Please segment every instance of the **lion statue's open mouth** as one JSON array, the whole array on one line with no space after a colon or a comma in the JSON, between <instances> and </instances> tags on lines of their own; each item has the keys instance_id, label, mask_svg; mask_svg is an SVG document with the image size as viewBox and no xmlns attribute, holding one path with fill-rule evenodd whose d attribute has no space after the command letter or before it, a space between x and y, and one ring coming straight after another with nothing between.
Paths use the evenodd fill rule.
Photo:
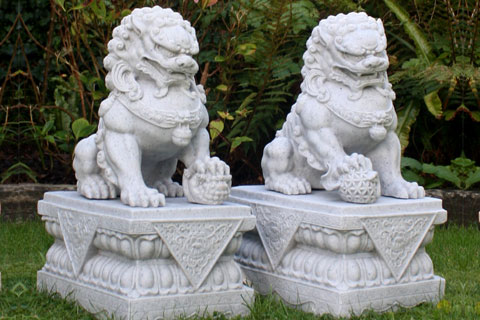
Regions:
<instances>
[{"instance_id":1,"label":"lion statue's open mouth","mask_svg":"<svg viewBox=\"0 0 480 320\"><path fill-rule=\"evenodd\" d=\"M367 203L376 201L380 194L401 198L420 198L424 196L424 189L416 184L405 181L400 174L400 144L395 132L397 120L392 101L396 98L387 77L388 59L386 52L386 38L381 20L376 20L363 13L351 13L331 16L320 22L307 42L307 50L303 56L305 64L302 70L304 80L301 86L302 92L292 108L282 129L278 131L275 139L265 147L262 165L266 188L287 194L299 194L310 193L313 188L332 190L338 189L343 199L350 202Z\"/></svg>"},{"instance_id":2,"label":"lion statue's open mouth","mask_svg":"<svg viewBox=\"0 0 480 320\"><path fill-rule=\"evenodd\" d=\"M165 196L183 196L184 192L190 202L217 204L228 198L231 184L231 178L228 166L217 158L209 158L208 114L204 105L206 99L203 87L195 83L194 76L198 70L198 66L192 55L198 54L199 50L194 28L177 13L157 7L136 9L114 29L112 39L108 44L109 53L103 62L108 72L105 83L112 93L101 104L99 112L100 119L97 133L79 142L75 150L74 167L76 173L78 191L88 198L100 199L115 198L118 194L123 202L131 206L154 207L165 205ZM183 181L184 188L170 179L175 172L178 159L186 165Z\"/></svg>"}]
</instances>

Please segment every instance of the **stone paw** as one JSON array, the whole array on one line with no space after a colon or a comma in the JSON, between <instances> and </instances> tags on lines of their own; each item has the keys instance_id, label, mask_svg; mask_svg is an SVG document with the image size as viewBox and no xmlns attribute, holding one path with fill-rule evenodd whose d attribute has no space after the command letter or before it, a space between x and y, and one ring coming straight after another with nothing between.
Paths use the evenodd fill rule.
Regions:
<instances>
[{"instance_id":1,"label":"stone paw","mask_svg":"<svg viewBox=\"0 0 480 320\"><path fill-rule=\"evenodd\" d=\"M159 181L154 184L154 186L159 192L163 194L167 197L180 197L184 196L184 192L182 186L177 183L178 182L168 181Z\"/></svg>"},{"instance_id":2,"label":"stone paw","mask_svg":"<svg viewBox=\"0 0 480 320\"><path fill-rule=\"evenodd\" d=\"M353 153L353 154L345 156L342 160L338 166L338 170L340 174L344 174L353 171L372 171L373 167L370 159L366 157L361 154Z\"/></svg>"},{"instance_id":3,"label":"stone paw","mask_svg":"<svg viewBox=\"0 0 480 320\"><path fill-rule=\"evenodd\" d=\"M205 204L220 204L229 197L231 186L231 181L230 168L222 161L216 157L215 157L204 160L198 160L191 166L184 171L183 180L183 189L188 201L191 202Z\"/></svg>"},{"instance_id":4,"label":"stone paw","mask_svg":"<svg viewBox=\"0 0 480 320\"><path fill-rule=\"evenodd\" d=\"M385 182L382 186L382 195L387 196L398 198L409 199L417 199L425 197L425 192L423 187L418 185L416 182L408 182L402 179L397 180L392 182Z\"/></svg>"},{"instance_id":5,"label":"stone paw","mask_svg":"<svg viewBox=\"0 0 480 320\"><path fill-rule=\"evenodd\" d=\"M268 178L265 182L265 186L267 189L283 193L284 194L291 195L306 194L311 193L312 190L309 182L302 178L295 177L289 174L284 174L278 176L274 178Z\"/></svg>"},{"instance_id":6,"label":"stone paw","mask_svg":"<svg viewBox=\"0 0 480 320\"><path fill-rule=\"evenodd\" d=\"M92 199L103 199L116 198L117 194L116 189L114 185L107 181L101 176L97 174L92 174L78 180L77 186L78 192L87 198Z\"/></svg>"},{"instance_id":7,"label":"stone paw","mask_svg":"<svg viewBox=\"0 0 480 320\"><path fill-rule=\"evenodd\" d=\"M164 194L160 193L155 189L144 187L132 186L128 188L124 188L121 193L121 201L126 204L133 207L157 207L165 205L165 198Z\"/></svg>"}]
</instances>

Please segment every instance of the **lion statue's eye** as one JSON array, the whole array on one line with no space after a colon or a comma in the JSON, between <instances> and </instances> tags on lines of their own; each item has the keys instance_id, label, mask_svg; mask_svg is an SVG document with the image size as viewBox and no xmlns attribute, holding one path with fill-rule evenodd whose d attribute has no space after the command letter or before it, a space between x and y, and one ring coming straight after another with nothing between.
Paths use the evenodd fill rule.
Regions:
<instances>
[{"instance_id":1,"label":"lion statue's eye","mask_svg":"<svg viewBox=\"0 0 480 320\"><path fill-rule=\"evenodd\" d=\"M355 62L358 62L364 59L366 57L362 55L356 55L345 52L342 53L343 57L347 60Z\"/></svg>"},{"instance_id":2,"label":"lion statue's eye","mask_svg":"<svg viewBox=\"0 0 480 320\"><path fill-rule=\"evenodd\" d=\"M161 54L165 57L171 58L175 56L176 54L173 52L161 46L162 45L155 44L155 51L159 52Z\"/></svg>"}]
</instances>

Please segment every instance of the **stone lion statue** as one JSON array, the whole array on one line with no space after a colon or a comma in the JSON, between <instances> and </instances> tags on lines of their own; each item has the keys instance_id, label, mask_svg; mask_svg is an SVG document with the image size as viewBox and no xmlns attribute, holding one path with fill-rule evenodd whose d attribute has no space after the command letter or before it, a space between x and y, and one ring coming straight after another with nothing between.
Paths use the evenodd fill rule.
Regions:
<instances>
[{"instance_id":1,"label":"stone lion statue","mask_svg":"<svg viewBox=\"0 0 480 320\"><path fill-rule=\"evenodd\" d=\"M157 7L136 9L114 29L112 39L108 44L109 53L104 60L104 65L107 70L106 85L111 91L107 99L102 102L99 111L100 120L97 133L79 142L75 149L73 166L76 173L78 191L87 198L102 199L120 197L122 202L131 206L151 207L164 206L166 197L186 196L188 201L209 204L219 204L228 197L231 185L231 177L228 166L217 158L210 158L209 147L209 135L206 129L209 121L205 106L206 98L203 87L195 83L194 76L199 67L193 57L199 50L194 28L177 13ZM171 179L176 170L178 159L184 163L183 188Z\"/></svg>"},{"instance_id":2,"label":"stone lion statue","mask_svg":"<svg viewBox=\"0 0 480 320\"><path fill-rule=\"evenodd\" d=\"M401 147L395 131L397 120L392 101L396 98L387 77L388 59L386 52L386 38L382 22L362 13L350 13L330 17L320 22L307 42L307 50L303 57L304 61L302 91L287 117L286 121L274 140L265 147L262 164L266 188L287 194L309 194L313 188L332 190L338 189L342 198L348 202L369 203L376 201L380 194L400 198L424 198L424 189L416 184L405 181L400 174Z\"/></svg>"}]
</instances>

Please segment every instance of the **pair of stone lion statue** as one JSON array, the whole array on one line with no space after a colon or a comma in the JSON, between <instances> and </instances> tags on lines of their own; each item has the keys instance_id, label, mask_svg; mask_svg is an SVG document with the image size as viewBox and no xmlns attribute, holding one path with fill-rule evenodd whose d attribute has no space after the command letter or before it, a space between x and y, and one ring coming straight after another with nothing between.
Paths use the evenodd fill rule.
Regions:
<instances>
[{"instance_id":1,"label":"pair of stone lion statue","mask_svg":"<svg viewBox=\"0 0 480 320\"><path fill-rule=\"evenodd\" d=\"M198 65L193 57L199 50L194 28L177 13L157 7L136 9L115 28L108 46L109 53L103 61L108 73L105 82L111 94L100 105L98 132L79 142L75 150L74 167L76 173L78 191L87 198L100 199L120 197L122 202L130 206L153 207L165 205L165 197L186 196L189 202L208 204L220 204L230 195L231 177L228 166L209 152L208 116L204 88L196 84L194 77L198 70ZM305 194L314 189L338 190L345 201L364 203L374 202L381 194L399 198L420 198L424 196L423 187L405 181L400 174L400 144L395 132L397 120L392 101L395 97L387 78L388 58L386 52L386 40L382 23L362 13L332 16L321 21L308 40L304 59L302 91L276 138L265 147L262 162L266 188L287 194ZM184 163L183 187L171 180L179 160Z\"/></svg>"}]
</instances>

